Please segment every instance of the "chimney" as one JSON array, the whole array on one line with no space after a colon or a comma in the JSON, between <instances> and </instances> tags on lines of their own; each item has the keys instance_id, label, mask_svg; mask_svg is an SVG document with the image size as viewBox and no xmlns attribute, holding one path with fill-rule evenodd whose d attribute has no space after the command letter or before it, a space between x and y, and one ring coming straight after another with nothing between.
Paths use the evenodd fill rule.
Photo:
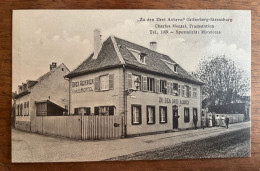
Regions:
<instances>
[{"instance_id":1,"label":"chimney","mask_svg":"<svg viewBox=\"0 0 260 171\"><path fill-rule=\"evenodd\" d=\"M101 48L102 43L101 45L101 39L100 30L96 29L94 31L94 55L92 59L96 59Z\"/></svg>"},{"instance_id":2,"label":"chimney","mask_svg":"<svg viewBox=\"0 0 260 171\"><path fill-rule=\"evenodd\" d=\"M150 43L150 49L154 51L158 50L157 49L157 42L153 41L151 42Z\"/></svg>"},{"instance_id":3,"label":"chimney","mask_svg":"<svg viewBox=\"0 0 260 171\"><path fill-rule=\"evenodd\" d=\"M50 64L50 70L51 70L57 67L57 63L56 62L52 62L52 64Z\"/></svg>"}]
</instances>

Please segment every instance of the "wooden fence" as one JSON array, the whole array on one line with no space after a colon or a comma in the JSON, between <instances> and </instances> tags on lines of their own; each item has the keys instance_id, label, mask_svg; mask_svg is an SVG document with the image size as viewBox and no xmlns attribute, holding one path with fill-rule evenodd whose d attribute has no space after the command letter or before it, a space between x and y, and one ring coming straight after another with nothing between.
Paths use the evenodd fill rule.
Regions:
<instances>
[{"instance_id":1,"label":"wooden fence","mask_svg":"<svg viewBox=\"0 0 260 171\"><path fill-rule=\"evenodd\" d=\"M103 139L118 138L122 137L123 133L123 116L82 116L82 140L98 140Z\"/></svg>"},{"instance_id":2,"label":"wooden fence","mask_svg":"<svg viewBox=\"0 0 260 171\"><path fill-rule=\"evenodd\" d=\"M123 116L84 116L76 115L74 116L40 116L36 117L36 132L43 134L59 136L75 139L88 140L96 140L105 139L118 138L122 137L123 133Z\"/></svg>"}]
</instances>

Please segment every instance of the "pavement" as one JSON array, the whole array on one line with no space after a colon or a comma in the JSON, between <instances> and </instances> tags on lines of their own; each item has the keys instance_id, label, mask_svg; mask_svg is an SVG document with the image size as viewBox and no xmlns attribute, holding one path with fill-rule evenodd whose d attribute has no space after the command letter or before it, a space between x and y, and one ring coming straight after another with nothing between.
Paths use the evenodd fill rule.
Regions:
<instances>
[{"instance_id":1,"label":"pavement","mask_svg":"<svg viewBox=\"0 0 260 171\"><path fill-rule=\"evenodd\" d=\"M142 151L146 151L168 146L177 145L186 142L203 139L216 136L251 127L251 122L241 122L243 123L230 124L228 129L221 127L217 127L193 130L189 130L159 134L127 138L111 140L93 141L80 141L54 137L48 137L48 136L24 132L13 129L12 132L12 162L18 163L23 162L29 163L30 162L58 162L81 161L99 161L130 154Z\"/></svg>"}]
</instances>

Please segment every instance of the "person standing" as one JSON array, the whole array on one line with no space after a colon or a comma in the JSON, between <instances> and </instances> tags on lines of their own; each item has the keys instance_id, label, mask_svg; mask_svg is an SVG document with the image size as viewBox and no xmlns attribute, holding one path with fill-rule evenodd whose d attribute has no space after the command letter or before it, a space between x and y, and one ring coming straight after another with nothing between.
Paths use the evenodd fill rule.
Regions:
<instances>
[{"instance_id":1,"label":"person standing","mask_svg":"<svg viewBox=\"0 0 260 171\"><path fill-rule=\"evenodd\" d=\"M228 130L229 121L229 118L227 116L225 119L226 126Z\"/></svg>"},{"instance_id":2,"label":"person standing","mask_svg":"<svg viewBox=\"0 0 260 171\"><path fill-rule=\"evenodd\" d=\"M206 121L205 117L202 117L202 128L204 129L206 125Z\"/></svg>"},{"instance_id":3,"label":"person standing","mask_svg":"<svg viewBox=\"0 0 260 171\"><path fill-rule=\"evenodd\" d=\"M196 130L197 128L197 120L198 122L197 117L196 115L193 115L193 122Z\"/></svg>"}]
</instances>

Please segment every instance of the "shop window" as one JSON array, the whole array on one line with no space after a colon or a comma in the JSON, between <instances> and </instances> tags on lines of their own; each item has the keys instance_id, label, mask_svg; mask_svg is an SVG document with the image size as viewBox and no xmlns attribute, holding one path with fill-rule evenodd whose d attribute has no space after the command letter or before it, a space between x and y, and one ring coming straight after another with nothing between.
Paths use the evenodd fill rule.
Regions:
<instances>
[{"instance_id":1,"label":"shop window","mask_svg":"<svg viewBox=\"0 0 260 171\"><path fill-rule=\"evenodd\" d=\"M190 119L189 108L184 108L184 122L186 123L190 122Z\"/></svg>"},{"instance_id":2,"label":"shop window","mask_svg":"<svg viewBox=\"0 0 260 171\"><path fill-rule=\"evenodd\" d=\"M163 107L161 106L159 107L160 117L160 123L167 123L167 107Z\"/></svg>"},{"instance_id":3,"label":"shop window","mask_svg":"<svg viewBox=\"0 0 260 171\"><path fill-rule=\"evenodd\" d=\"M173 83L173 94L174 96L178 96L179 94L179 85L177 83Z\"/></svg>"},{"instance_id":4,"label":"shop window","mask_svg":"<svg viewBox=\"0 0 260 171\"><path fill-rule=\"evenodd\" d=\"M132 105L132 124L134 125L141 124L141 115L142 117L141 112L141 105Z\"/></svg>"},{"instance_id":5,"label":"shop window","mask_svg":"<svg viewBox=\"0 0 260 171\"><path fill-rule=\"evenodd\" d=\"M197 98L197 88L194 87L193 90L193 97L196 98Z\"/></svg>"},{"instance_id":6,"label":"shop window","mask_svg":"<svg viewBox=\"0 0 260 171\"><path fill-rule=\"evenodd\" d=\"M154 124L155 122L155 106L147 106L147 124Z\"/></svg>"},{"instance_id":7,"label":"shop window","mask_svg":"<svg viewBox=\"0 0 260 171\"><path fill-rule=\"evenodd\" d=\"M148 76L147 81L147 85L148 91L153 92L155 91L155 83L154 78L149 78Z\"/></svg>"}]
</instances>

